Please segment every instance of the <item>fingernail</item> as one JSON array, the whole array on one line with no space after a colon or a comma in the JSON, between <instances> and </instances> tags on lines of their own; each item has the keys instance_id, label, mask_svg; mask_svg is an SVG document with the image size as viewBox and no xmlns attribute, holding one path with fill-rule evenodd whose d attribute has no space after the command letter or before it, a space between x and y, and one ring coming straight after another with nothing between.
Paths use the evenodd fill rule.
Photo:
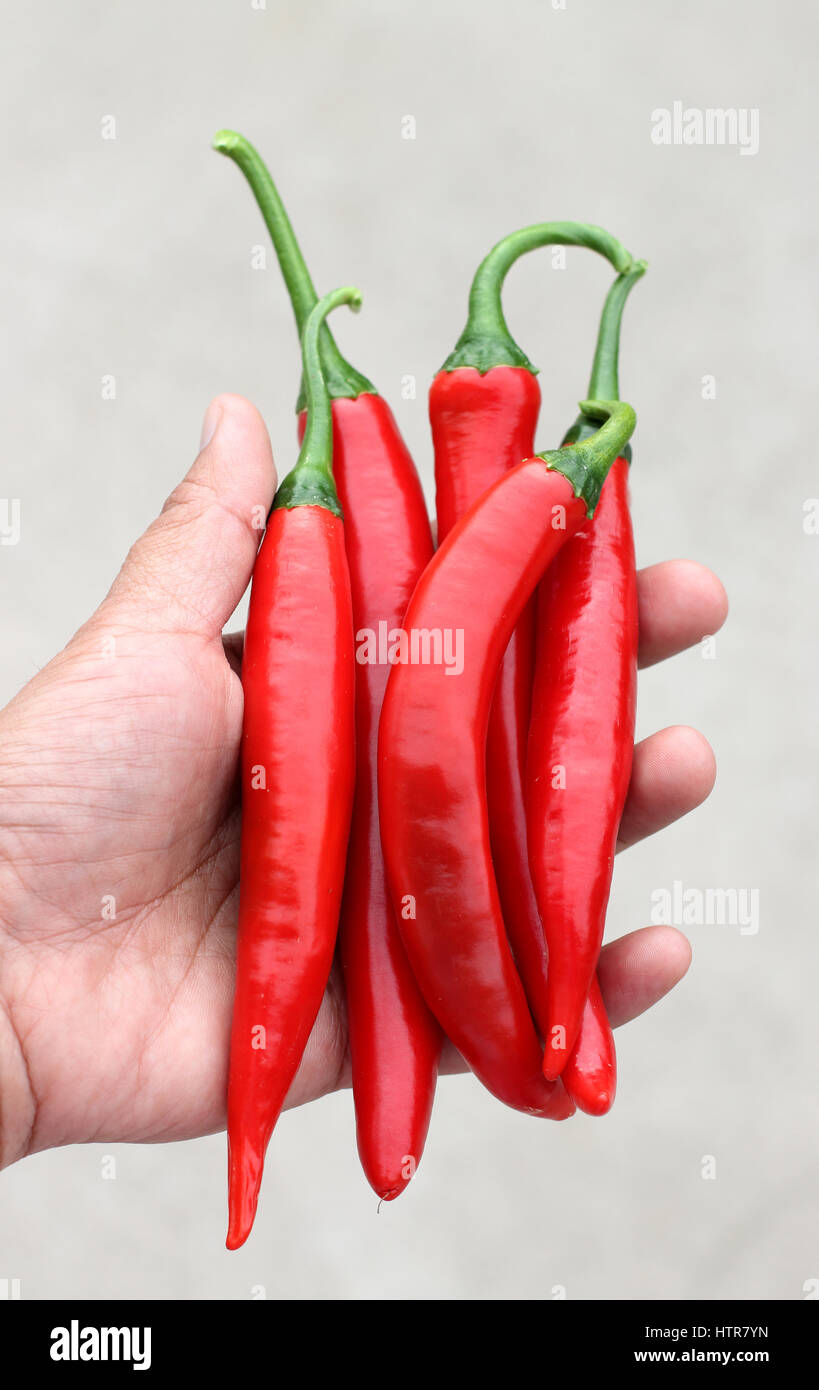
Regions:
<instances>
[{"instance_id":1,"label":"fingernail","mask_svg":"<svg viewBox=\"0 0 819 1390\"><path fill-rule=\"evenodd\" d=\"M205 414L202 425L200 441L200 453L210 443L216 431L222 412L221 407L218 403L214 402L209 405Z\"/></svg>"}]
</instances>

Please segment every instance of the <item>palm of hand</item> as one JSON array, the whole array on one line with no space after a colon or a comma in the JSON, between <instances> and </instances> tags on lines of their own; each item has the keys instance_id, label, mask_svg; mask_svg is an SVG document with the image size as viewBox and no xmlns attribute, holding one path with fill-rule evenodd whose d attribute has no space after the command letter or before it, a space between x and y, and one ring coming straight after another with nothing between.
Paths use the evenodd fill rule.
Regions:
<instances>
[{"instance_id":1,"label":"palm of hand","mask_svg":"<svg viewBox=\"0 0 819 1390\"><path fill-rule=\"evenodd\" d=\"M238 865L238 811L235 774L242 708L240 684L217 642L194 635L118 630L116 616L104 607L61 656L40 675L27 692L25 738L18 755L29 771L20 801L12 790L4 837L15 872L3 895L3 913L21 950L6 952L3 990L17 1035L24 1043L28 1076L62 1142L115 1136L133 1139L176 1138L214 1126L221 1114L232 975Z\"/></svg>"}]
</instances>

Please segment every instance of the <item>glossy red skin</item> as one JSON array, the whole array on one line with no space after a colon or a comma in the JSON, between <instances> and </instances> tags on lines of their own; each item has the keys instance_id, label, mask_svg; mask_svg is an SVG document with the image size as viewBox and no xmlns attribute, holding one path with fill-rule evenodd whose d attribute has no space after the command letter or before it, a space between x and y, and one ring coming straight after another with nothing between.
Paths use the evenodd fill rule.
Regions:
<instances>
[{"instance_id":1,"label":"glossy red skin","mask_svg":"<svg viewBox=\"0 0 819 1390\"><path fill-rule=\"evenodd\" d=\"M435 456L436 506L439 545L475 502L498 478L535 453L534 440L541 399L539 384L530 370L500 365L481 375L474 367L439 372L430 386L429 409Z\"/></svg>"},{"instance_id":2,"label":"glossy red skin","mask_svg":"<svg viewBox=\"0 0 819 1390\"><path fill-rule=\"evenodd\" d=\"M491 702L498 670L512 631L540 576L566 539L583 524L585 512L566 479L536 458L525 460L496 483L456 525L421 576L404 619L406 631L441 628L464 630L464 670L448 676L444 664L396 665L390 673L379 735L379 799L386 866L401 935L423 995L446 1033L482 1082L502 1101L525 1112L563 1119L575 1109L562 1088L546 1083L541 1072L541 1048L507 938L490 851L484 750Z\"/></svg>"},{"instance_id":3,"label":"glossy red skin","mask_svg":"<svg viewBox=\"0 0 819 1390\"><path fill-rule=\"evenodd\" d=\"M628 500L628 463L621 457L613 463L593 518L562 551L539 591L537 613L537 656L527 763L527 818L530 867L549 952L548 1011L544 1073L551 1080L560 1074L576 1042L601 945L618 831L631 773L636 702L637 604L634 547ZM565 767L565 789L552 787L552 768ZM565 1048L552 1029L565 1029Z\"/></svg>"},{"instance_id":4,"label":"glossy red skin","mask_svg":"<svg viewBox=\"0 0 819 1390\"><path fill-rule=\"evenodd\" d=\"M415 982L396 924L384 868L377 803L377 751L378 723L390 666L356 662L356 787L339 932L344 974L359 1155L368 1181L382 1200L394 1200L407 1185L423 1153L435 1091L442 1035ZM333 400L333 471L345 521L345 537L351 584L354 631L377 630L380 620L399 628L418 577L434 551L424 495L414 464L387 403L375 394Z\"/></svg>"},{"instance_id":5,"label":"glossy red skin","mask_svg":"<svg viewBox=\"0 0 819 1390\"><path fill-rule=\"evenodd\" d=\"M244 1242L254 1219L266 1147L298 1067L324 993L334 954L354 785L354 666L351 599L342 521L322 507L307 505L273 511L254 566L241 676L245 696L241 757L242 789L241 867L236 989L231 1040L228 1109L230 1223L227 1244L233 1250ZM266 788L253 787L254 768L264 767ZM253 1048L254 1030L264 1027L266 1046Z\"/></svg>"},{"instance_id":6,"label":"glossy red skin","mask_svg":"<svg viewBox=\"0 0 819 1390\"><path fill-rule=\"evenodd\" d=\"M566 1090L580 1110L594 1116L601 1116L611 1108L615 1098L617 1073L615 1044L596 974L592 980L580 1030L576 1044L561 1074Z\"/></svg>"},{"instance_id":7,"label":"glossy red skin","mask_svg":"<svg viewBox=\"0 0 819 1390\"><path fill-rule=\"evenodd\" d=\"M501 664L491 709L486 745L488 806L492 855L506 928L534 1019L543 1037L547 1026L547 985L548 953L529 871L524 785L535 654L535 601L524 606ZM534 452L541 393L536 377L527 369L499 366L482 375L472 367L437 374L430 389L429 409L435 455L436 497L439 543L492 483ZM611 1073L611 1048L598 1057L592 1039L603 1045L611 1035L598 990L591 995L583 1028L582 1067L571 1070L581 1104L600 1104L602 1075Z\"/></svg>"},{"instance_id":8,"label":"glossy red skin","mask_svg":"<svg viewBox=\"0 0 819 1390\"><path fill-rule=\"evenodd\" d=\"M535 451L535 433L540 405L540 390L535 375L526 369L499 366L482 375L473 367L438 373L430 389L429 409L435 455L436 503L439 543L492 484ZM545 941L537 916L528 868L522 774L528 730L534 663L534 602L525 605L503 658L498 675L487 732L487 795L493 859L507 930L536 1021L538 996L545 969Z\"/></svg>"}]
</instances>

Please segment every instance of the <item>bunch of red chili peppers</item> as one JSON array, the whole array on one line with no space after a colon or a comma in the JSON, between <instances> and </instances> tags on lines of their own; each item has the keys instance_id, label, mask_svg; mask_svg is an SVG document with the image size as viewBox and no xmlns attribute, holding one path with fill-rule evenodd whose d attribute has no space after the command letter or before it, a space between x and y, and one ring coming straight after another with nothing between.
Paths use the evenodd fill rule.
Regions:
<instances>
[{"instance_id":1,"label":"bunch of red chili peppers","mask_svg":"<svg viewBox=\"0 0 819 1390\"><path fill-rule=\"evenodd\" d=\"M614 1041L596 977L618 828L630 776L635 716L637 604L627 477L634 410L618 400L618 339L625 298L646 267L603 229L572 222L540 223L504 237L481 263L472 283L466 327L430 388L439 545L435 550L420 480L390 410L371 383L343 358L324 319L336 306L360 303L356 289L339 289L319 300L271 175L246 139L225 130L214 142L245 174L271 234L303 344L299 459L276 494L253 574L243 661L242 821L238 955L228 1094L230 1249L242 1245L254 1221L266 1149L316 1018L338 946L345 988L359 1152L368 1181L385 1201L398 1197L414 1174L426 1141L443 1039L448 1037L489 1091L514 1108L553 1119L607 1112L615 1097ZM585 246L607 257L617 274L603 308L587 401L558 450L535 452L540 396L535 369L508 331L500 299L505 275L522 253L552 244Z\"/></svg>"}]
</instances>

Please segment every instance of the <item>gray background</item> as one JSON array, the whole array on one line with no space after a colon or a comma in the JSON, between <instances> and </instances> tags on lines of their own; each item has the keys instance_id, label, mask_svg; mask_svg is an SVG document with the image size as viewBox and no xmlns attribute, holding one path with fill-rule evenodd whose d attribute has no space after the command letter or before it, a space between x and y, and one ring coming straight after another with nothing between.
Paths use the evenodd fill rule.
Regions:
<instances>
[{"instance_id":1,"label":"gray background","mask_svg":"<svg viewBox=\"0 0 819 1390\"><path fill-rule=\"evenodd\" d=\"M75 4L3 5L6 150L2 165L2 495L22 499L22 541L1 549L4 699L43 665L101 598L127 549L190 463L207 399L226 388L248 394L264 412L282 471L294 461L295 338L272 254L266 272L250 269L251 248L267 238L238 172L208 149L213 132L227 124L247 132L271 162L320 288L358 282L366 295L361 317L334 324L344 348L390 399L428 485L432 476L425 387L461 329L470 272L500 234L536 219L571 217L604 223L651 265L628 309L621 385L640 413L632 481L639 562L686 554L717 568L731 593L733 611L710 662L696 649L641 678L639 734L679 721L703 728L719 757L718 787L706 807L618 861L609 935L648 923L652 890L673 883L759 889L762 919L756 936L725 925L693 927L694 967L676 995L619 1034L620 1094L612 1115L551 1128L502 1109L465 1076L441 1082L426 1158L408 1194L380 1211L357 1166L349 1092L285 1116L274 1140L256 1234L239 1254L224 1253L224 1136L168 1147L79 1148L37 1155L0 1176L0 1277L20 1278L23 1297L247 1298L261 1284L269 1297L411 1299L572 1297L805 1297L805 1281L818 1277L816 1150L816 577L819 537L804 534L802 504L819 492L813 429L815 289L815 9L810 3L568 1L564 12L544 0L286 5L235 0ZM505 297L513 331L543 371L542 445L555 444L583 392L607 266L579 252L558 273L546 252L519 265ZM651 112L679 100L690 106L759 108L760 150L652 145ZM101 400L101 377L116 376L117 400ZM102 1180L101 1160L116 1153L117 1181ZM417 376L417 399L400 399L404 375ZM101 119L115 115L117 140L101 139ZM417 139L401 139L402 116L416 117ZM716 1181L701 1178L703 1155L716 1157ZM701 378L716 376L716 400L702 399Z\"/></svg>"}]
</instances>

